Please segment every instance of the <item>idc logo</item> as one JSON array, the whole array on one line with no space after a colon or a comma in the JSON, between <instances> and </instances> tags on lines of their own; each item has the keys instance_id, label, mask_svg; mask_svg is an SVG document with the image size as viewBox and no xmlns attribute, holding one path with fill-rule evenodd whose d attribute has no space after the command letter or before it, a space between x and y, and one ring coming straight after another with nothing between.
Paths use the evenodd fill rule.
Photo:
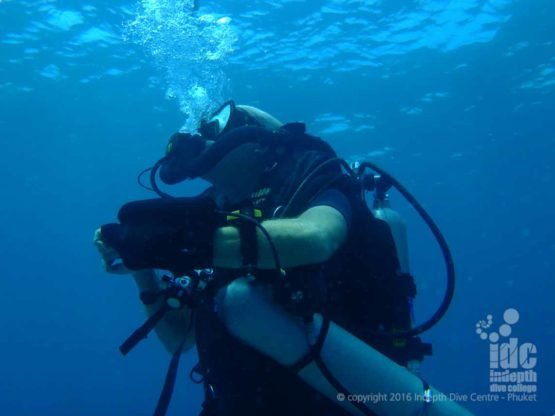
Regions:
<instances>
[{"instance_id":1,"label":"idc logo","mask_svg":"<svg viewBox=\"0 0 555 416\"><path fill-rule=\"evenodd\" d=\"M478 321L476 325L476 332L481 339L489 343L489 356L490 368L489 372L490 392L499 393L507 393L506 401L536 401L537 383L537 374L535 370L538 362L536 345L530 342L523 342L514 334L513 327L520 321L520 314L516 309L510 308L503 313L503 321L494 332L492 328L494 321L492 315L487 315L486 319Z\"/></svg>"}]
</instances>

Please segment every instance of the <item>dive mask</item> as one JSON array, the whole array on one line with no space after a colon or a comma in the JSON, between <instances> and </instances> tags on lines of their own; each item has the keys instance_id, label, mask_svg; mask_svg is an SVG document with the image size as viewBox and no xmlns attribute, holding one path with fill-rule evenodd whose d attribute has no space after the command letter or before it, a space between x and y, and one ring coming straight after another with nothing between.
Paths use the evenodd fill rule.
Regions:
<instances>
[{"instance_id":1,"label":"dive mask","mask_svg":"<svg viewBox=\"0 0 555 416\"><path fill-rule=\"evenodd\" d=\"M236 128L246 126L255 126L266 127L257 118L246 109L249 106L236 106L233 100L231 100L226 102L219 108L206 120L201 121L198 131L204 139L217 141L222 135Z\"/></svg>"},{"instance_id":2,"label":"dive mask","mask_svg":"<svg viewBox=\"0 0 555 416\"><path fill-rule=\"evenodd\" d=\"M237 111L233 101L226 101L220 108L216 110L208 120L202 120L198 132L207 140L215 140L220 134L224 132L230 123L231 117Z\"/></svg>"},{"instance_id":3,"label":"dive mask","mask_svg":"<svg viewBox=\"0 0 555 416\"><path fill-rule=\"evenodd\" d=\"M160 162L160 177L165 184L175 184L189 178L194 178L200 176L210 167L235 147L247 141L256 141L262 136L270 132L262 131L262 124L246 111L235 105L234 101L230 100L226 102L207 119L202 121L198 130L199 134L179 133L172 134L166 149L166 155Z\"/></svg>"}]
</instances>

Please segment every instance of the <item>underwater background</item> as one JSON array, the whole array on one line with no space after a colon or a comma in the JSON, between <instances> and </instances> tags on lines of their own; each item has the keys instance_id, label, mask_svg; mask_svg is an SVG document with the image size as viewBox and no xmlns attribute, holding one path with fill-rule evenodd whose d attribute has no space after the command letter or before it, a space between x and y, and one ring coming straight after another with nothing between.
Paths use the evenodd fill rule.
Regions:
<instances>
[{"instance_id":1,"label":"underwater background","mask_svg":"<svg viewBox=\"0 0 555 416\"><path fill-rule=\"evenodd\" d=\"M162 157L169 136L179 129L191 131L203 116L227 98L260 107L284 121L305 121L310 132L327 140L349 161L368 159L387 169L406 185L434 217L450 244L459 274L454 302L447 316L422 338L434 343L434 355L422 363L423 376L443 392L464 395L489 393L490 339L481 339L477 332L492 314L492 332L503 323L503 312L512 307L520 313L511 335L536 347L536 401L461 402L478 415L555 415L555 266L554 172L555 150L555 3L551 0L371 0L141 1L0 0L0 161L2 193L0 212L0 415L150 415L155 407L170 357L153 335L123 359L117 347L145 318L131 278L105 274L92 243L93 232L101 224L114 221L120 205L130 200L154 196L137 185L136 175ZM445 290L444 267L436 245L425 226L398 195L392 193L393 204L408 220L412 270L417 279L416 320L421 322L435 311ZM197 415L202 398L201 388L187 379L196 358L192 350L184 355L169 415ZM186 196L200 191L203 183L178 185L172 192Z\"/></svg>"}]
</instances>

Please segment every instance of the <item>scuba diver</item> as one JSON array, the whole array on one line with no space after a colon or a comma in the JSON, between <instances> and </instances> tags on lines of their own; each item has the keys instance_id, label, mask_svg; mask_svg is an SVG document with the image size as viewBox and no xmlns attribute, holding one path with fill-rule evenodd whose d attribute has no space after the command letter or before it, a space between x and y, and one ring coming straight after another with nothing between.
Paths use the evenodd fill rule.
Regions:
<instances>
[{"instance_id":1,"label":"scuba diver","mask_svg":"<svg viewBox=\"0 0 555 416\"><path fill-rule=\"evenodd\" d=\"M471 415L418 376L417 365L432 349L417 336L435 324L444 314L453 295L453 266L449 251L437 227L418 203L395 179L369 161L352 166L343 161L325 141L306 133L304 123L284 124L261 110L229 101L199 126L197 134L177 133L170 138L165 156L149 169L151 187L161 198L126 203L118 212L118 222L104 225L95 234L95 244L109 273L132 273L149 317L119 348L125 355L153 329L173 356L155 415L163 415L167 410L181 353L196 345L200 362L191 370L190 379L204 385L203 416L264 415ZM445 255L449 277L446 295L437 313L423 324L413 327L411 305L417 290L409 271L402 219L390 208L386 192L393 186L406 196L432 229ZM191 178L203 178L212 185L195 198L172 197L158 187L158 178L170 186ZM374 210L367 208L366 191L374 191ZM370 168L380 175L364 172Z\"/></svg>"}]
</instances>

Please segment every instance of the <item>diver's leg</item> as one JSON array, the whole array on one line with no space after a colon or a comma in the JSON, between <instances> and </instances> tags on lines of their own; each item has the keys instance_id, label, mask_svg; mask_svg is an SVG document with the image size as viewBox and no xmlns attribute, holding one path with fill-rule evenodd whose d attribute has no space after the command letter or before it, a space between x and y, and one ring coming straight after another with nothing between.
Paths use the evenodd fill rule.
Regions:
<instances>
[{"instance_id":1,"label":"diver's leg","mask_svg":"<svg viewBox=\"0 0 555 416\"><path fill-rule=\"evenodd\" d=\"M424 403L415 399L423 396L423 385L421 380L405 368L395 363L334 323L331 323L320 355L332 374L352 393L366 395L382 393L386 396L367 401L366 406L379 415L412 416L422 415L431 416L467 416L472 414L449 400L436 401L428 406L425 413L420 413L424 407ZM248 278L240 278L221 289L216 298L219 316L228 330L239 339L285 366L290 366L296 363L310 352L305 327L302 320L289 314L283 309L271 301L271 289L267 286L252 283ZM341 402L337 401L337 392L328 382L313 361L299 372L300 377L318 391L354 414L360 414L358 410L346 400ZM315 324L318 329L322 324L322 318L316 315ZM438 397L439 393L433 390L434 397Z\"/></svg>"}]
</instances>

